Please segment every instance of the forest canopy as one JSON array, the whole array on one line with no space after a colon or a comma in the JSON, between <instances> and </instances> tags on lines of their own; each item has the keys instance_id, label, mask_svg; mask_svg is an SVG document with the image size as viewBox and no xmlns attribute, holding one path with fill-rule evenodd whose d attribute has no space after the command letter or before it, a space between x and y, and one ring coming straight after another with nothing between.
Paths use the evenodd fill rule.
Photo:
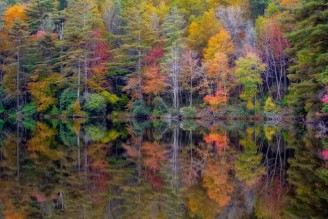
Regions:
<instances>
[{"instance_id":1,"label":"forest canopy","mask_svg":"<svg viewBox=\"0 0 328 219\"><path fill-rule=\"evenodd\" d=\"M328 14L328 6L326 0L141 0L1 0L0 8L0 116L84 116L105 115L115 112L127 111L134 116L180 116L194 118L208 115L231 116L252 116L260 114L266 116L274 114L313 118L317 116L324 117L328 115Z\"/></svg>"}]
</instances>

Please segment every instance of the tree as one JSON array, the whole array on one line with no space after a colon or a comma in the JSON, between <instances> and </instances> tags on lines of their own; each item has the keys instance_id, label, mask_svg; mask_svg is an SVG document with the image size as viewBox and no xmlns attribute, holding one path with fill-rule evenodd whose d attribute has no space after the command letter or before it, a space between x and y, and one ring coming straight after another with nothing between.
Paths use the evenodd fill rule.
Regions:
<instances>
[{"instance_id":1,"label":"tree","mask_svg":"<svg viewBox=\"0 0 328 219\"><path fill-rule=\"evenodd\" d=\"M261 72L262 73L264 72L266 67L256 55L251 53L249 53L244 57L239 58L236 62L236 75L240 83L242 83L244 87L244 90L240 96L240 98L246 101L247 101L247 108L252 110L255 108L254 105L254 100L255 102L255 107L256 105L256 97L258 90L258 85L262 84Z\"/></svg>"},{"instance_id":2,"label":"tree","mask_svg":"<svg viewBox=\"0 0 328 219\"><path fill-rule=\"evenodd\" d=\"M252 13L251 14L253 19L256 19L259 15L263 15L266 8L270 1L271 0L250 0L250 8Z\"/></svg>"},{"instance_id":3,"label":"tree","mask_svg":"<svg viewBox=\"0 0 328 219\"><path fill-rule=\"evenodd\" d=\"M170 81L169 85L172 90L173 98L172 97L173 103L173 108L176 109L179 107L180 101L179 95L180 89L179 79L181 71L181 67L180 60L181 62L182 42L182 37L184 25L184 21L182 17L176 7L173 7L170 12L170 13L163 23L162 27L166 36L166 49L165 47L166 53L162 64L163 68L163 71L167 74Z\"/></svg>"},{"instance_id":4,"label":"tree","mask_svg":"<svg viewBox=\"0 0 328 219\"><path fill-rule=\"evenodd\" d=\"M230 55L234 52L234 46L230 35L225 29L221 29L217 34L213 36L209 39L207 48L205 48L204 53L204 58L205 60L209 60L213 58L217 52L227 53L225 54Z\"/></svg>"},{"instance_id":5,"label":"tree","mask_svg":"<svg viewBox=\"0 0 328 219\"><path fill-rule=\"evenodd\" d=\"M144 2L139 0L136 5L131 5L123 10L121 18L123 24L120 26L122 33L116 36L119 46L118 48L113 50L114 59L111 63L111 68L112 74L123 74L128 76L129 78L127 85L125 89L131 96L132 100L138 99L143 100L143 78L142 71L145 64L145 58L147 54L152 48L159 38L159 17L151 10L155 10L150 6L149 6Z\"/></svg>"},{"instance_id":6,"label":"tree","mask_svg":"<svg viewBox=\"0 0 328 219\"><path fill-rule=\"evenodd\" d=\"M214 94L208 95L207 94L204 98L204 102L209 104L211 107L212 112L217 111L218 107L221 107L226 105L228 101L227 94L222 88L222 86L219 82L217 90Z\"/></svg>"},{"instance_id":7,"label":"tree","mask_svg":"<svg viewBox=\"0 0 328 219\"><path fill-rule=\"evenodd\" d=\"M90 59L89 55L95 53L88 47L88 43L93 40L92 35L92 30L100 25L100 14L95 3L91 0L73 0L68 2L68 6L65 10L64 14L66 19L64 31L65 39L64 43L67 48L67 51L65 55L66 60L64 61L67 63L66 68L67 73L73 73L75 82L75 86L77 90L77 98L80 99L80 95L82 88L82 82L84 86L84 92L87 93L88 86L88 79Z\"/></svg>"},{"instance_id":8,"label":"tree","mask_svg":"<svg viewBox=\"0 0 328 219\"><path fill-rule=\"evenodd\" d=\"M194 50L198 52L203 52L203 49L207 46L208 40L208 39L214 35L219 32L221 26L215 15L214 9L209 11L205 12L203 16L200 18L196 20L191 23L188 29L188 36L187 40L190 47Z\"/></svg>"},{"instance_id":9,"label":"tree","mask_svg":"<svg viewBox=\"0 0 328 219\"><path fill-rule=\"evenodd\" d=\"M227 100L228 88L228 86L231 86L232 84L231 80L229 80L229 74L231 70L229 64L228 56L224 53L220 52L217 52L210 60L206 61L205 66L208 78L211 83L213 92L210 94L214 93L215 90L219 91L219 87L221 88L220 92L215 94L223 93L225 97L225 100Z\"/></svg>"},{"instance_id":10,"label":"tree","mask_svg":"<svg viewBox=\"0 0 328 219\"><path fill-rule=\"evenodd\" d=\"M295 10L295 20L296 26L294 30L289 34L287 36L292 45L288 52L288 53L291 58L291 64L289 68L290 73L288 77L291 82L287 99L289 106L293 106L299 112L307 112L320 110L320 96L318 99L318 94L325 89L325 87L328 83L328 73L327 60L326 56L328 48L327 36L328 32L328 23L325 15L328 11L328 7L325 0L317 0L319 1L310 0L301 5L298 9Z\"/></svg>"},{"instance_id":11,"label":"tree","mask_svg":"<svg viewBox=\"0 0 328 219\"><path fill-rule=\"evenodd\" d=\"M226 105L228 98L228 88L233 84L231 80L229 61L229 55L233 54L234 48L229 33L222 29L219 33L214 36L210 38L208 46L205 50L204 60L204 64L209 83L210 92L204 99L205 102L209 103L213 110L217 107Z\"/></svg>"},{"instance_id":12,"label":"tree","mask_svg":"<svg viewBox=\"0 0 328 219\"><path fill-rule=\"evenodd\" d=\"M178 7L177 8L184 17L186 19L192 18L194 17L201 16L204 12L206 8L206 6L203 0L175 0L171 2L173 3L174 7Z\"/></svg>"},{"instance_id":13,"label":"tree","mask_svg":"<svg viewBox=\"0 0 328 219\"><path fill-rule=\"evenodd\" d=\"M197 56L197 55L198 54L188 47L185 47L182 55L181 62L182 67L181 68L180 78L181 84L181 88L188 93L189 105L192 106L193 104L193 98L194 92L198 90L196 86L198 86L197 85L201 79L201 69L199 66L199 62L200 62Z\"/></svg>"},{"instance_id":14,"label":"tree","mask_svg":"<svg viewBox=\"0 0 328 219\"><path fill-rule=\"evenodd\" d=\"M5 14L4 19L6 23L7 37L7 41L10 52L7 56L5 62L6 63L5 70L6 74L4 77L4 87L6 91L7 89L7 94L16 96L16 110L19 111L26 101L26 93L24 92L27 79L26 73L24 68L24 64L26 56L26 48L29 38L27 30L26 15L22 6L18 5L14 5L6 10ZM14 79L16 82L14 85L11 81Z\"/></svg>"},{"instance_id":15,"label":"tree","mask_svg":"<svg viewBox=\"0 0 328 219\"><path fill-rule=\"evenodd\" d=\"M28 4L26 9L25 12L28 17L27 21L29 25L29 29L32 34L35 34L37 31L42 30L51 32L55 29L54 20L54 16L56 13L58 5L56 0L32 0L30 4Z\"/></svg>"},{"instance_id":16,"label":"tree","mask_svg":"<svg viewBox=\"0 0 328 219\"><path fill-rule=\"evenodd\" d=\"M26 19L27 17L26 13L24 11L24 7L25 6L16 4L6 9L4 15L3 19L5 23L6 28L8 29L12 28L14 24L16 21Z\"/></svg>"},{"instance_id":17,"label":"tree","mask_svg":"<svg viewBox=\"0 0 328 219\"><path fill-rule=\"evenodd\" d=\"M266 17L259 17L256 22L257 38L256 42L258 54L267 66L265 73L264 71L265 81L266 87L269 93L273 96L275 100L281 100L287 92L288 79L287 78L287 71L288 59L285 53L285 51L290 45L283 33L281 24L279 23L277 15Z\"/></svg>"},{"instance_id":18,"label":"tree","mask_svg":"<svg viewBox=\"0 0 328 219\"><path fill-rule=\"evenodd\" d=\"M230 35L235 49L235 53L237 57L243 56L247 52L247 48L254 47L254 31L253 22L248 19L247 8L240 5L238 6L221 6L217 9L216 14L217 18L221 21L223 25L226 30ZM248 1L243 1L246 2Z\"/></svg>"}]
</instances>

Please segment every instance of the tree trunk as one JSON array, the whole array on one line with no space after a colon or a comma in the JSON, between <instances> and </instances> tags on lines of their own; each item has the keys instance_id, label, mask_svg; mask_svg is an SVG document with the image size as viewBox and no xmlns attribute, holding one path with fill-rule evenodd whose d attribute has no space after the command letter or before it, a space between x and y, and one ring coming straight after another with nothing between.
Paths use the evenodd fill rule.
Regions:
<instances>
[{"instance_id":1,"label":"tree trunk","mask_svg":"<svg viewBox=\"0 0 328 219\"><path fill-rule=\"evenodd\" d=\"M18 112L19 110L19 104L20 106L19 97L19 93L20 87L19 89L20 79L20 50L21 49L17 48L17 66L16 81L16 108Z\"/></svg>"},{"instance_id":2,"label":"tree trunk","mask_svg":"<svg viewBox=\"0 0 328 219\"><path fill-rule=\"evenodd\" d=\"M81 64L79 60L78 63L78 80L77 84L78 82L77 95L77 99L80 99L80 92L81 78Z\"/></svg>"}]
</instances>

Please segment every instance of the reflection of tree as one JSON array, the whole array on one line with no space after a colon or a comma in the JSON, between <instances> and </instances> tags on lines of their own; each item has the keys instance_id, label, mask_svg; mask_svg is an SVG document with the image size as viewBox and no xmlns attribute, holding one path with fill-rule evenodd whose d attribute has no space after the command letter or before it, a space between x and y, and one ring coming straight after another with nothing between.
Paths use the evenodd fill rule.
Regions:
<instances>
[{"instance_id":1,"label":"reflection of tree","mask_svg":"<svg viewBox=\"0 0 328 219\"><path fill-rule=\"evenodd\" d=\"M270 181L270 183L260 187L258 192L257 194L257 198L255 208L255 213L258 218L272 218L277 219L282 218L281 215L281 210L283 207L285 203L284 197L286 194L286 189L277 176L274 180Z\"/></svg>"},{"instance_id":2,"label":"reflection of tree","mask_svg":"<svg viewBox=\"0 0 328 219\"><path fill-rule=\"evenodd\" d=\"M161 176L160 175L161 166L166 159L166 153L167 153L165 149L160 143L156 142L150 143L152 142L144 142L142 145L143 160L143 164L146 170L146 177L147 179L151 184L154 188L160 188L164 182Z\"/></svg>"},{"instance_id":3,"label":"reflection of tree","mask_svg":"<svg viewBox=\"0 0 328 219\"><path fill-rule=\"evenodd\" d=\"M1 134L2 141L0 161L0 217L51 218L81 218L148 218L245 218L253 216L260 218L308 218L311 214L323 219L327 214L324 209L328 201L325 180L324 164L314 157L320 149L313 147L320 144L312 138L313 134L268 127L261 131L252 125L238 124L226 125L219 123L206 134L207 130L196 128L191 124L180 124L173 122L169 124L159 123L155 125L144 124L118 124L105 121L37 121L33 130L20 125L5 125ZM56 209L55 200L59 191L64 195L65 210ZM290 165L286 181L287 158ZM290 159L293 153L295 149L295 158Z\"/></svg>"},{"instance_id":4,"label":"reflection of tree","mask_svg":"<svg viewBox=\"0 0 328 219\"><path fill-rule=\"evenodd\" d=\"M59 160L62 155L59 150L57 150L56 142L54 136L58 135L57 134L55 130L51 128L46 124L41 122L37 122L36 128L33 132L33 137L29 140L27 144L28 150L32 158L36 158L43 157L50 158L50 160Z\"/></svg>"},{"instance_id":5,"label":"reflection of tree","mask_svg":"<svg viewBox=\"0 0 328 219\"><path fill-rule=\"evenodd\" d=\"M288 142L290 147L294 149L295 153L294 157L289 159L290 166L287 172L288 176L287 181L294 190L288 193L286 202L286 206L283 213L288 217L293 218L328 218L328 213L327 209L328 203L328 188L324 181L317 176L316 173L318 169L322 168L322 163L315 157L317 149L317 146L321 144L317 139L313 138L314 134L310 131L306 133L296 127L294 134L290 137Z\"/></svg>"},{"instance_id":6,"label":"reflection of tree","mask_svg":"<svg viewBox=\"0 0 328 219\"><path fill-rule=\"evenodd\" d=\"M109 180L107 171L108 165L106 151L118 135L116 130L109 130L103 139L96 141L85 141L85 135L81 130L85 128L85 125L70 123L66 121L62 124L58 124L54 127L47 122L37 122L34 130L30 131L18 125L18 129L8 129L2 151L2 159L0 159L0 166L2 171L1 178L1 187L0 202L3 207L3 213L0 213L0 218L2 214L7 218L21 218L56 218L60 217L75 218L79 218L84 215L87 218L99 218L103 216L106 200L105 191ZM56 208L57 192L63 193L65 207L63 211ZM73 137L69 144L62 144L63 136L69 136L65 134L58 135L59 130L63 132L70 130L68 135ZM81 174L77 164L79 159L81 159L81 167L86 174ZM78 157L78 144L80 144L80 148L83 153ZM106 138L106 146L102 141Z\"/></svg>"},{"instance_id":7,"label":"reflection of tree","mask_svg":"<svg viewBox=\"0 0 328 219\"><path fill-rule=\"evenodd\" d=\"M248 128L246 132L246 136L242 139L240 140L240 144L243 146L244 150L243 152L238 158L235 165L236 167L236 177L240 180L245 181L245 182L247 186L251 186L258 182L260 178L264 173L264 168L261 164L262 154L258 153L258 148L255 142L255 132L254 128Z\"/></svg>"},{"instance_id":8,"label":"reflection of tree","mask_svg":"<svg viewBox=\"0 0 328 219\"><path fill-rule=\"evenodd\" d=\"M283 131L278 132L276 127L264 126L264 133L267 141L261 143L261 150L264 155L263 164L267 170L266 183L269 184L278 176L279 183L286 184L286 180L287 160L291 155L291 150L287 148L284 136L286 137L287 132Z\"/></svg>"},{"instance_id":9,"label":"reflection of tree","mask_svg":"<svg viewBox=\"0 0 328 219\"><path fill-rule=\"evenodd\" d=\"M218 160L211 161L207 164L205 172L203 174L203 182L204 186L207 190L208 196L222 207L224 207L230 202L232 193L233 193L234 187L232 180L229 173L233 169L232 163L227 160L226 158Z\"/></svg>"},{"instance_id":10,"label":"reflection of tree","mask_svg":"<svg viewBox=\"0 0 328 219\"><path fill-rule=\"evenodd\" d=\"M225 131L223 131L218 128L211 128L209 134L204 136L204 141L208 144L213 144L215 147L215 151L217 151L218 155L221 156L224 150L228 143L228 139L227 134Z\"/></svg>"}]
</instances>

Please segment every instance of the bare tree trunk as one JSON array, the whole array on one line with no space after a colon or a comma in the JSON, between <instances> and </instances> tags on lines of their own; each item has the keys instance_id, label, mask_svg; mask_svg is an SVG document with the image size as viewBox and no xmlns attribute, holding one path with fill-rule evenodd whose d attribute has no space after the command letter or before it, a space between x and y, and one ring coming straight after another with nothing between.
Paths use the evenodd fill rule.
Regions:
<instances>
[{"instance_id":1,"label":"bare tree trunk","mask_svg":"<svg viewBox=\"0 0 328 219\"><path fill-rule=\"evenodd\" d=\"M86 94L87 90L87 84L88 72L87 67L88 69L87 62L87 45L85 45L84 52L84 91ZM86 28L86 14L84 14L83 17L83 27L85 31ZM86 8L86 1L84 1L84 8Z\"/></svg>"},{"instance_id":2,"label":"bare tree trunk","mask_svg":"<svg viewBox=\"0 0 328 219\"><path fill-rule=\"evenodd\" d=\"M17 66L16 81L16 108L18 112L19 110L20 101L19 97L19 93L20 87L19 89L20 79L20 50L18 46L17 51Z\"/></svg>"},{"instance_id":3,"label":"bare tree trunk","mask_svg":"<svg viewBox=\"0 0 328 219\"><path fill-rule=\"evenodd\" d=\"M178 53L178 46L176 41L172 47L173 63L172 79L173 77L173 105L174 109L178 109L179 107L179 101L180 103L179 96L179 67L178 58L179 60Z\"/></svg>"},{"instance_id":4,"label":"bare tree trunk","mask_svg":"<svg viewBox=\"0 0 328 219\"><path fill-rule=\"evenodd\" d=\"M87 93L88 91L87 86L88 74L87 59L87 55L85 51L84 58L84 92Z\"/></svg>"},{"instance_id":5,"label":"bare tree trunk","mask_svg":"<svg viewBox=\"0 0 328 219\"><path fill-rule=\"evenodd\" d=\"M19 143L20 143L19 140L20 142L19 130L20 132L19 127L19 123L17 120L16 127L16 154L17 170L17 181L19 184L20 178L20 156Z\"/></svg>"},{"instance_id":6,"label":"bare tree trunk","mask_svg":"<svg viewBox=\"0 0 328 219\"><path fill-rule=\"evenodd\" d=\"M77 95L77 99L80 99L80 93L81 79L81 64L79 60L78 63L78 82Z\"/></svg>"}]
</instances>

